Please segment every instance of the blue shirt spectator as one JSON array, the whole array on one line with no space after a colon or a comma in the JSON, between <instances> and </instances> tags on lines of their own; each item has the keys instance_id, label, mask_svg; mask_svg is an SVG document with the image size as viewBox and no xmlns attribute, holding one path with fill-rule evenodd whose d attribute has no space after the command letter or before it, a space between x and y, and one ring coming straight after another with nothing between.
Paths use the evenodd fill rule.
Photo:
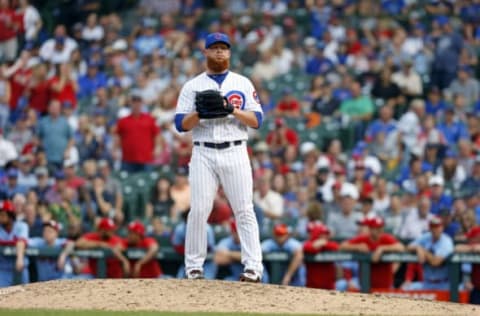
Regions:
<instances>
[{"instance_id":1,"label":"blue shirt spectator","mask_svg":"<svg viewBox=\"0 0 480 316\"><path fill-rule=\"evenodd\" d=\"M78 79L79 89L78 94L78 98L92 97L94 95L98 88L107 87L107 79L106 75L102 72L98 71L98 64L94 62L90 62L88 66L88 73Z\"/></svg>"},{"instance_id":2,"label":"blue shirt spectator","mask_svg":"<svg viewBox=\"0 0 480 316\"><path fill-rule=\"evenodd\" d=\"M67 120L62 116L60 116L60 103L56 100L52 100L49 106L49 115L42 118L38 124L38 135L43 145L48 162L55 165L55 167L60 168L66 155L66 151L71 144L72 138L72 133L71 128Z\"/></svg>"},{"instance_id":3,"label":"blue shirt spectator","mask_svg":"<svg viewBox=\"0 0 480 316\"><path fill-rule=\"evenodd\" d=\"M465 123L459 120L454 120L454 112L452 107L446 109L445 116L445 121L441 123L437 124L438 130L442 132L446 139L449 144L456 144L459 140L464 139L469 139L469 134L468 129Z\"/></svg>"}]
</instances>

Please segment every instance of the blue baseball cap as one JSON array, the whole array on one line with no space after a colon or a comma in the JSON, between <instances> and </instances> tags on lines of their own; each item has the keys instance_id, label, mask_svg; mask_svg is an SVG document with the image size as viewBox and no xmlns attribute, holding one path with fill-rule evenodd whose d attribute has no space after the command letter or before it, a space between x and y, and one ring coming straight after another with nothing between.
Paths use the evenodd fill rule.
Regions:
<instances>
[{"instance_id":1,"label":"blue baseball cap","mask_svg":"<svg viewBox=\"0 0 480 316\"><path fill-rule=\"evenodd\" d=\"M227 45L229 49L231 46L231 44L229 38L226 34L217 32L215 33L211 33L206 36L205 44L205 48L208 48L212 45L216 43L223 43Z\"/></svg>"},{"instance_id":2,"label":"blue baseball cap","mask_svg":"<svg viewBox=\"0 0 480 316\"><path fill-rule=\"evenodd\" d=\"M7 171L7 177L10 178L17 178L19 173L17 169L12 168Z\"/></svg>"}]
</instances>

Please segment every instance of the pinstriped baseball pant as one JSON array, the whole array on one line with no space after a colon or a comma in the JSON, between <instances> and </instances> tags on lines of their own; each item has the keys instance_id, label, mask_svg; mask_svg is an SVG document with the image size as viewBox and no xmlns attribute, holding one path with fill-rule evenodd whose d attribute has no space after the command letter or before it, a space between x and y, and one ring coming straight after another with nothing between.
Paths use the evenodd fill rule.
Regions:
<instances>
[{"instance_id":1,"label":"pinstriped baseball pant","mask_svg":"<svg viewBox=\"0 0 480 316\"><path fill-rule=\"evenodd\" d=\"M207 234L206 225L219 186L221 184L233 210L237 224L237 228L241 244L241 253L242 263L246 269L251 269L261 274L263 273L262 256L259 235L259 229L253 209L253 187L252 172L245 142L241 144L224 149L216 149L199 146L194 146L189 169L189 180L191 188L191 207L187 223L185 251L185 260L186 272L195 269L202 269L207 252Z\"/></svg>"}]
</instances>

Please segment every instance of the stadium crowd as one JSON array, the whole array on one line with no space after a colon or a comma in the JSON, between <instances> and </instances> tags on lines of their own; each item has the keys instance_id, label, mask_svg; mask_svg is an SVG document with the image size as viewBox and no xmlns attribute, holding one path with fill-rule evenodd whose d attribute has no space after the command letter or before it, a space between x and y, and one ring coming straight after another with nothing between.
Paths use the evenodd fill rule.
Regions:
<instances>
[{"instance_id":1,"label":"stadium crowd","mask_svg":"<svg viewBox=\"0 0 480 316\"><path fill-rule=\"evenodd\" d=\"M182 253L190 194L187 175L191 146L190 134L177 132L172 121L180 86L203 69L203 40L206 33L217 32L228 34L232 42L232 69L252 78L267 117L262 129L251 131L250 149L255 183L254 202L263 237L263 252L286 251L293 257L285 269L282 284L343 289L358 288L358 266L352 262L333 264L304 263L304 254L341 250L371 253L375 263L385 251L410 251L417 254L420 264L374 263L371 287L416 289L421 288L448 289L448 273L443 262L453 251L479 251L480 238L480 92L478 54L480 47L480 3L476 1L365 0L173 1L139 1L128 11L99 11L103 1L91 1L79 20L61 18L48 29L33 0L0 0L0 202L0 245L15 245L20 253L27 247L55 246L64 250L56 262L37 260L38 280L65 277L93 277L97 268L95 260L85 261L67 256L73 249L108 248L114 253L108 264L108 276L161 277L161 263L153 259L159 248L157 238L167 238L177 253ZM209 233L209 247L213 255L205 276L215 278L222 267L229 266L228 278L237 279L241 269L235 223L227 201L220 188L209 221L212 227L223 226L229 234L220 240L213 229ZM147 176L153 172L161 172L148 190L148 199L143 208L127 213L124 180L139 174ZM13 259L0 256L0 287L12 284L14 270L25 272L24 281L28 281L28 258L20 255ZM462 271L472 277L463 285L480 299L480 269L466 265ZM351 145L344 136L322 138L315 133L328 123L351 132ZM121 251L127 247L146 248L147 256L132 262ZM308 86L296 89L296 78L308 78ZM331 276L320 280L315 273ZM290 75L290 84L280 84Z\"/></svg>"}]
</instances>

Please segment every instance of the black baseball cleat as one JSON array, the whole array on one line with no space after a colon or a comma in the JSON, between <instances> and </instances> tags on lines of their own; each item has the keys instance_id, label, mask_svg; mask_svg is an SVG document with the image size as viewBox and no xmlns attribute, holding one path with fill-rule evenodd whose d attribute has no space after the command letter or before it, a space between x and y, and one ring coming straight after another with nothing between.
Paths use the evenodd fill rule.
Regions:
<instances>
[{"instance_id":1,"label":"black baseball cleat","mask_svg":"<svg viewBox=\"0 0 480 316\"><path fill-rule=\"evenodd\" d=\"M261 279L261 276L256 272L252 270L245 270L240 276L240 280L241 282L260 283Z\"/></svg>"},{"instance_id":2,"label":"black baseball cleat","mask_svg":"<svg viewBox=\"0 0 480 316\"><path fill-rule=\"evenodd\" d=\"M198 279L204 279L204 275L202 271L200 270L194 269L196 270L192 270L186 273L187 277L187 279L195 280Z\"/></svg>"}]
</instances>

